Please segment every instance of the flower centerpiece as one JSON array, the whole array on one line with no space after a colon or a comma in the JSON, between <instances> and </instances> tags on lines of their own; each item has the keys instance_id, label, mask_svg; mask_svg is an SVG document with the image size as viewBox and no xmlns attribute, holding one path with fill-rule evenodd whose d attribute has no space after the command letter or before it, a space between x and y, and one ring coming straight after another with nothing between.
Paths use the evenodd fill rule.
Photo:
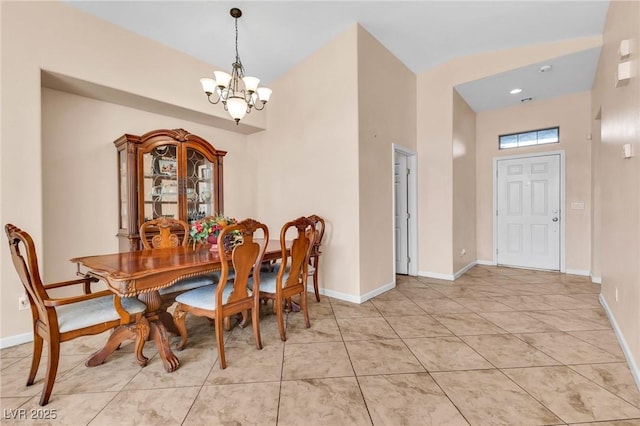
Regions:
<instances>
[{"instance_id":1,"label":"flower centerpiece","mask_svg":"<svg viewBox=\"0 0 640 426\"><path fill-rule=\"evenodd\" d=\"M202 243L209 242L213 246L217 245L218 236L224 227L228 225L237 223L237 220L226 216L217 214L217 215L206 217L192 223L189 233L194 245L197 243Z\"/></svg>"}]
</instances>

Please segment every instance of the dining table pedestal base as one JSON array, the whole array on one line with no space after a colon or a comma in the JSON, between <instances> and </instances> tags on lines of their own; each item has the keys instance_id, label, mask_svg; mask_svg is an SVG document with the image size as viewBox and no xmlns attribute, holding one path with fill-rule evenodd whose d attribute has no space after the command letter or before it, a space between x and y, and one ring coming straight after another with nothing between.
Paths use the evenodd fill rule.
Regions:
<instances>
[{"instance_id":1,"label":"dining table pedestal base","mask_svg":"<svg viewBox=\"0 0 640 426\"><path fill-rule=\"evenodd\" d=\"M141 366L147 366L148 358L143 355L143 349L146 341L151 340L155 342L159 355L167 372L172 372L178 369L180 365L179 360L170 347L169 332L177 335L178 331L174 324L172 316L163 307L162 299L156 290L138 295L139 299L147 305L147 309L143 317L134 324L118 326L114 329L103 348L91 355L85 364L88 368L103 364L107 357L121 346L125 340L135 340L135 355L137 363Z\"/></svg>"},{"instance_id":2,"label":"dining table pedestal base","mask_svg":"<svg viewBox=\"0 0 640 426\"><path fill-rule=\"evenodd\" d=\"M166 311L161 297L158 291L153 291L141 294L137 297L148 306L145 316L149 323L150 328L149 339L154 341L166 372L172 372L178 369L180 365L179 359L171 350L169 338L169 331L178 335L178 331L174 324L172 316Z\"/></svg>"},{"instance_id":3,"label":"dining table pedestal base","mask_svg":"<svg viewBox=\"0 0 640 426\"><path fill-rule=\"evenodd\" d=\"M143 317L134 324L118 326L113 330L104 347L90 356L85 363L85 367L94 367L103 364L106 358L112 353L119 348L122 343L126 340L135 340L135 355L137 363L143 367L147 365L148 359L144 356L142 351L145 341L149 339L151 327L147 319Z\"/></svg>"}]
</instances>

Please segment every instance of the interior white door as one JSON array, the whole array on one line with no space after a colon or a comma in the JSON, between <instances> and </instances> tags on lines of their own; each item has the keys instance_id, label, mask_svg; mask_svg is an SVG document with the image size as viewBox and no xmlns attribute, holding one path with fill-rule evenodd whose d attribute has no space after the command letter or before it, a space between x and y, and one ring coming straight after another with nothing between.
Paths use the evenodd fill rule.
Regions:
<instances>
[{"instance_id":1,"label":"interior white door","mask_svg":"<svg viewBox=\"0 0 640 426\"><path fill-rule=\"evenodd\" d=\"M544 156L497 160L497 227L498 231L497 264L539 269L560 270L560 155L553 154Z\"/></svg>"},{"instance_id":2,"label":"interior white door","mask_svg":"<svg viewBox=\"0 0 640 426\"><path fill-rule=\"evenodd\" d=\"M395 233L396 273L401 274L408 274L409 267L408 244L408 223L409 219L408 200L408 172L407 157L396 152L394 158L394 173L395 195Z\"/></svg>"}]
</instances>

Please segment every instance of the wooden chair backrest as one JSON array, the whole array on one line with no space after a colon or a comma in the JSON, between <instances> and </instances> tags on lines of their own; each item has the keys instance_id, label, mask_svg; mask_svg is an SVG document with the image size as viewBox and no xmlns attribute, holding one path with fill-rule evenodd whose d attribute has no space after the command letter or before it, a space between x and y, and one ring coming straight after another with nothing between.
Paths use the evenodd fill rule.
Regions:
<instances>
[{"instance_id":1,"label":"wooden chair backrest","mask_svg":"<svg viewBox=\"0 0 640 426\"><path fill-rule=\"evenodd\" d=\"M308 265L315 234L315 227L313 222L304 216L284 224L281 230L280 239L282 254L282 264L278 272L277 281L282 284L276 288L292 286L302 284L306 287L306 283L308 271ZM297 231L297 233L292 241L291 248L288 257L286 247L287 235L294 227ZM285 282L283 283L285 273L287 273L287 264L290 264Z\"/></svg>"},{"instance_id":2,"label":"wooden chair backrest","mask_svg":"<svg viewBox=\"0 0 640 426\"><path fill-rule=\"evenodd\" d=\"M6 224L5 229L9 242L9 245L13 263L28 296L32 309L34 320L39 319L48 325L48 317L45 306L44 301L50 299L45 289L40 276L35 246L31 237L28 233L11 224ZM24 248L24 255L20 249L21 244ZM33 309L35 305L36 310Z\"/></svg>"},{"instance_id":3,"label":"wooden chair backrest","mask_svg":"<svg viewBox=\"0 0 640 426\"><path fill-rule=\"evenodd\" d=\"M189 225L184 221L176 219L163 217L145 222L140 227L140 236L144 249L163 248L167 248L187 245L189 238ZM178 229L184 234L181 237L171 231Z\"/></svg>"},{"instance_id":4,"label":"wooden chair backrest","mask_svg":"<svg viewBox=\"0 0 640 426\"><path fill-rule=\"evenodd\" d=\"M313 242L310 257L318 257L320 254L320 248L324 234L325 228L325 222L323 218L316 215L312 215L307 217L313 224L315 229Z\"/></svg>"},{"instance_id":5,"label":"wooden chair backrest","mask_svg":"<svg viewBox=\"0 0 640 426\"><path fill-rule=\"evenodd\" d=\"M220 241L227 241L235 238L235 242L231 247L227 247L223 244L218 245L218 251L221 261L221 276L216 290L217 306L222 306L222 297L229 273L230 268L234 269L235 274L233 291L228 300L227 304L249 297L248 284L251 276L255 287L259 289L260 269L269 238L268 227L264 224L249 218L235 224L229 225L223 228L220 234ZM262 229L262 241L255 241L255 233Z\"/></svg>"}]
</instances>

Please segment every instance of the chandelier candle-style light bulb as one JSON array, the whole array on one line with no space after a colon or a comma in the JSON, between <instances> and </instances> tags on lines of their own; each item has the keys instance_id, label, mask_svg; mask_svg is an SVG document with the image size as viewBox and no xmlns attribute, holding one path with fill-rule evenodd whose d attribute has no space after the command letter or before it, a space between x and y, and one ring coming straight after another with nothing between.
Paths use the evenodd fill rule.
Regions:
<instances>
[{"instance_id":1,"label":"chandelier candle-style light bulb","mask_svg":"<svg viewBox=\"0 0 640 426\"><path fill-rule=\"evenodd\" d=\"M236 8L232 8L229 13L235 20L235 44L236 56L235 61L232 65L232 73L229 74L223 71L214 71L214 75L215 79L209 78L201 78L200 81L203 89L208 99L211 104L216 104L221 101L225 109L235 121L237 125L241 119L254 108L258 110L264 109L264 105L268 102L272 93L271 89L264 87L259 87L259 78L244 75L244 68L241 62L238 52L238 30L237 21L242 15L241 9Z\"/></svg>"}]
</instances>

